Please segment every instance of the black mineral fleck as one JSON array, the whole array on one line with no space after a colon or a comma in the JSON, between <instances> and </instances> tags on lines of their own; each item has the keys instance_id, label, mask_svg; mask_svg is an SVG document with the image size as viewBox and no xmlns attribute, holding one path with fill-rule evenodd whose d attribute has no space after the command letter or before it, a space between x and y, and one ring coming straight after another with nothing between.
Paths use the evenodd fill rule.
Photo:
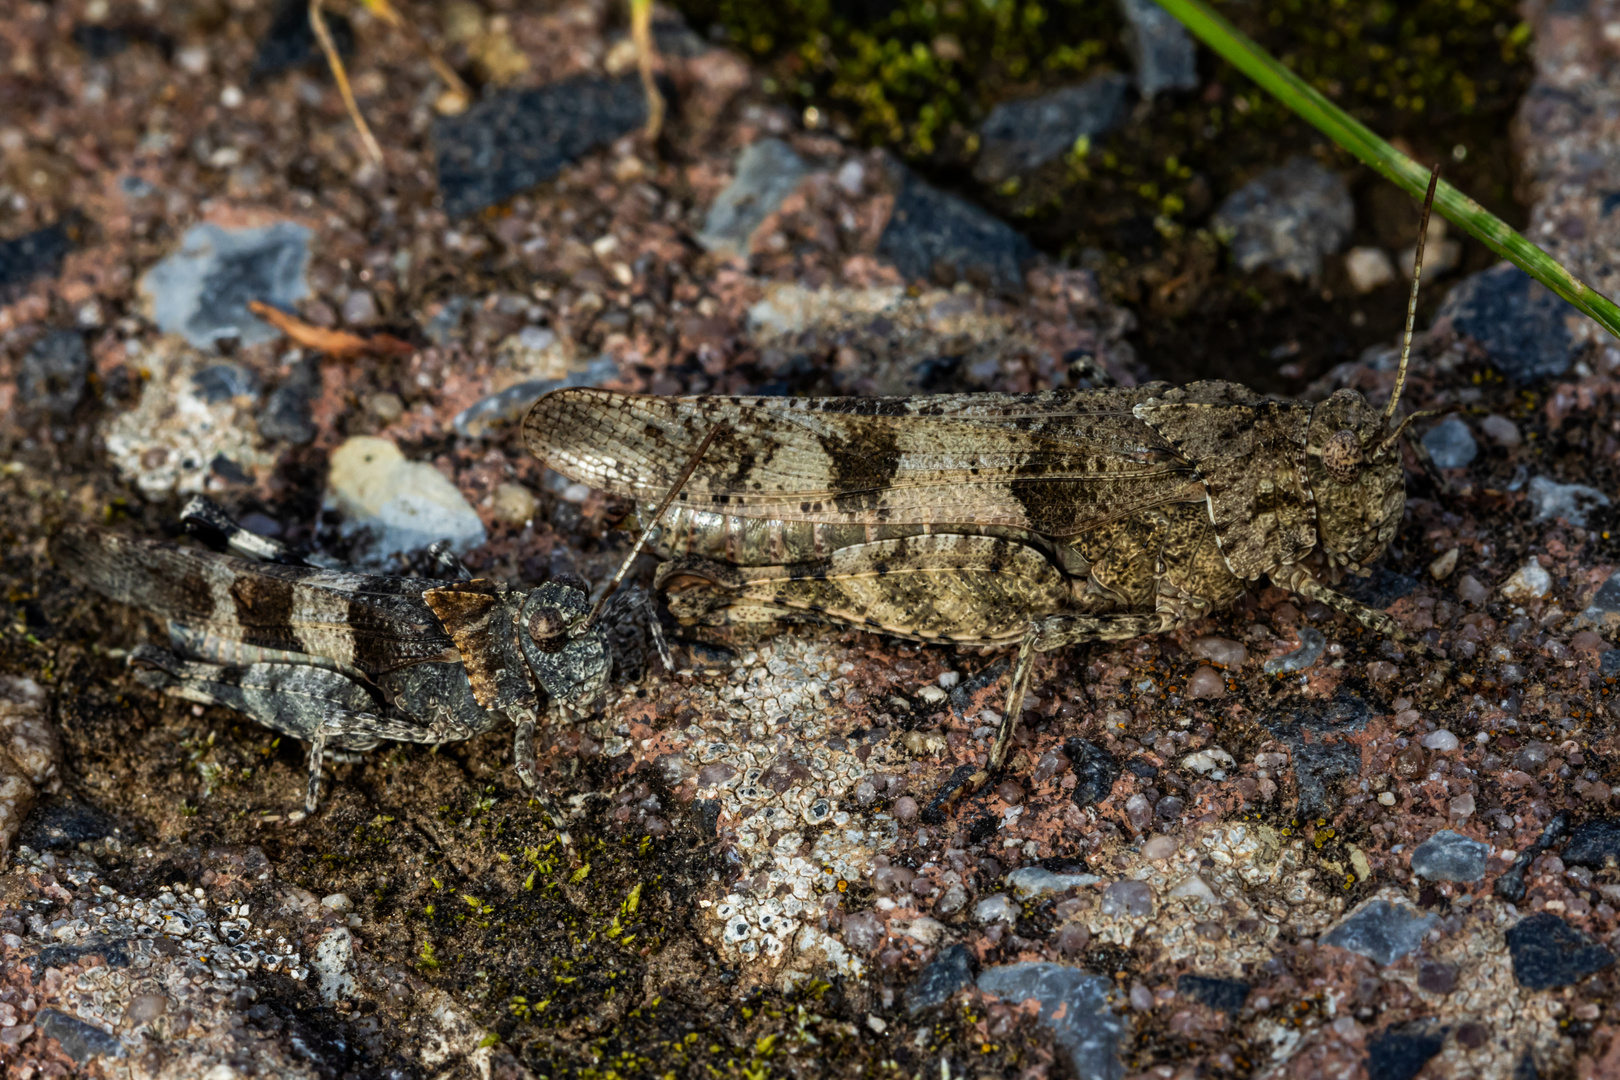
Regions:
<instances>
[{"instance_id":1,"label":"black mineral fleck","mask_svg":"<svg viewBox=\"0 0 1620 1080\"><path fill-rule=\"evenodd\" d=\"M1562 299L1518 268L1506 262L1467 278L1452 289L1437 314L1437 319L1449 317L1456 332L1475 341L1485 351L1492 365L1515 382L1523 384L1560 376L1567 371L1578 349L1564 320L1567 307Z\"/></svg>"},{"instance_id":2,"label":"black mineral fleck","mask_svg":"<svg viewBox=\"0 0 1620 1080\"><path fill-rule=\"evenodd\" d=\"M1505 936L1510 952L1516 981L1527 989L1542 990L1572 984L1613 964L1616 959L1611 952L1554 914L1542 912L1530 916L1508 930Z\"/></svg>"},{"instance_id":3,"label":"black mineral fleck","mask_svg":"<svg viewBox=\"0 0 1620 1080\"><path fill-rule=\"evenodd\" d=\"M1595 819L1576 826L1571 832L1570 837L1561 854L1562 861L1567 864L1599 868L1620 864L1620 819Z\"/></svg>"},{"instance_id":4,"label":"black mineral fleck","mask_svg":"<svg viewBox=\"0 0 1620 1080\"><path fill-rule=\"evenodd\" d=\"M1446 1032L1444 1028L1422 1021L1387 1029L1369 1042L1366 1065L1370 1080L1410 1080L1443 1048Z\"/></svg>"},{"instance_id":5,"label":"black mineral fleck","mask_svg":"<svg viewBox=\"0 0 1620 1080\"><path fill-rule=\"evenodd\" d=\"M646 117L646 101L641 83L635 76L615 79L576 78L535 88L501 93L456 116L439 118L434 124L433 135L440 189L445 211L457 219L498 204L550 178L594 148L610 143L644 125Z\"/></svg>"},{"instance_id":6,"label":"black mineral fleck","mask_svg":"<svg viewBox=\"0 0 1620 1080\"><path fill-rule=\"evenodd\" d=\"M57 330L46 334L33 344L24 358L18 378L19 403L25 409L43 413L55 419L64 420L70 417L85 392L91 361L82 333L71 330Z\"/></svg>"},{"instance_id":7,"label":"black mineral fleck","mask_svg":"<svg viewBox=\"0 0 1620 1080\"><path fill-rule=\"evenodd\" d=\"M1121 773L1121 766L1117 759L1105 749L1086 740L1075 738L1065 742L1064 750L1071 762L1076 781L1073 796L1075 804L1080 807L1090 806L1107 798Z\"/></svg>"},{"instance_id":8,"label":"black mineral fleck","mask_svg":"<svg viewBox=\"0 0 1620 1080\"><path fill-rule=\"evenodd\" d=\"M18 286L40 277L54 277L60 270L63 260L74 244L68 227L59 223L11 239L0 241L0 288Z\"/></svg>"},{"instance_id":9,"label":"black mineral fleck","mask_svg":"<svg viewBox=\"0 0 1620 1080\"><path fill-rule=\"evenodd\" d=\"M124 1047L115 1035L54 1009L48 1008L39 1011L34 1018L34 1024L42 1035L57 1040L66 1054L83 1066L96 1057L124 1057Z\"/></svg>"},{"instance_id":10,"label":"black mineral fleck","mask_svg":"<svg viewBox=\"0 0 1620 1080\"><path fill-rule=\"evenodd\" d=\"M894 263L904 276L944 284L966 281L1004 294L1017 295L1024 291L1023 273L1036 254L1028 240L1005 223L972 204L936 188L908 172L903 175L900 191L878 246L878 254Z\"/></svg>"},{"instance_id":11,"label":"black mineral fleck","mask_svg":"<svg viewBox=\"0 0 1620 1080\"><path fill-rule=\"evenodd\" d=\"M324 59L310 21L308 4L303 0L283 0L277 7L269 27L260 41L250 75L250 81L257 81L286 71L320 62L324 65ZM346 16L327 8L324 17L334 45L341 56L348 59L354 53L355 39L352 25Z\"/></svg>"},{"instance_id":12,"label":"black mineral fleck","mask_svg":"<svg viewBox=\"0 0 1620 1080\"><path fill-rule=\"evenodd\" d=\"M941 950L932 962L922 969L915 980L905 992L904 998L907 1009L912 1016L943 1004L958 991L973 985L972 958L966 946L958 944Z\"/></svg>"},{"instance_id":13,"label":"black mineral fleck","mask_svg":"<svg viewBox=\"0 0 1620 1080\"><path fill-rule=\"evenodd\" d=\"M1181 975L1177 982L1177 993L1214 1009L1231 1014L1241 1010L1246 1000L1250 987L1248 983L1242 980L1190 974Z\"/></svg>"}]
</instances>

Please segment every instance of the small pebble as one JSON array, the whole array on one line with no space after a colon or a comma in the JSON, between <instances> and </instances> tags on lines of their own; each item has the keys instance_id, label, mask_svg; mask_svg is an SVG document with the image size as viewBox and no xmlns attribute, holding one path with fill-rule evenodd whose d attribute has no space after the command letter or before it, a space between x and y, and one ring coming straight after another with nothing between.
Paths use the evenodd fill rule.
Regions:
<instances>
[{"instance_id":1,"label":"small pebble","mask_svg":"<svg viewBox=\"0 0 1620 1080\"><path fill-rule=\"evenodd\" d=\"M1423 435L1421 442L1438 468L1445 469L1464 468L1477 457L1477 445L1467 424L1457 417L1449 417Z\"/></svg>"},{"instance_id":2,"label":"small pebble","mask_svg":"<svg viewBox=\"0 0 1620 1080\"><path fill-rule=\"evenodd\" d=\"M1139 982L1132 984L1129 995L1132 1008L1136 1011L1143 1012L1151 1010L1154 1004L1154 998L1152 992L1145 986Z\"/></svg>"},{"instance_id":3,"label":"small pebble","mask_svg":"<svg viewBox=\"0 0 1620 1080\"><path fill-rule=\"evenodd\" d=\"M1146 916L1153 913L1153 896L1151 887L1144 882L1126 879L1112 883L1103 890L1101 909L1103 915Z\"/></svg>"},{"instance_id":4,"label":"small pebble","mask_svg":"<svg viewBox=\"0 0 1620 1080\"><path fill-rule=\"evenodd\" d=\"M496 519L505 524L520 526L533 519L537 508L537 500L524 486L504 481L498 485L492 495L492 504Z\"/></svg>"},{"instance_id":5,"label":"small pebble","mask_svg":"<svg viewBox=\"0 0 1620 1080\"><path fill-rule=\"evenodd\" d=\"M1443 580L1455 570L1460 554L1460 548L1453 547L1439 556L1430 563L1429 570L1431 576L1437 581Z\"/></svg>"},{"instance_id":6,"label":"small pebble","mask_svg":"<svg viewBox=\"0 0 1620 1080\"><path fill-rule=\"evenodd\" d=\"M1159 835L1151 838L1144 843L1141 850L1144 857L1151 860L1167 859L1179 849L1179 842L1173 837Z\"/></svg>"},{"instance_id":7,"label":"small pebble","mask_svg":"<svg viewBox=\"0 0 1620 1080\"><path fill-rule=\"evenodd\" d=\"M916 819L919 813L919 806L911 796L902 796L895 801L893 808L894 815L897 820L904 823Z\"/></svg>"},{"instance_id":8,"label":"small pebble","mask_svg":"<svg viewBox=\"0 0 1620 1080\"><path fill-rule=\"evenodd\" d=\"M1091 937L1088 927L1075 923L1070 923L1063 926L1057 933L1054 940L1054 945L1061 954L1071 957L1083 954L1089 945Z\"/></svg>"},{"instance_id":9,"label":"small pebble","mask_svg":"<svg viewBox=\"0 0 1620 1080\"><path fill-rule=\"evenodd\" d=\"M1477 606L1483 605L1490 598L1490 592L1488 588L1471 575L1465 575L1458 581L1457 590L1459 598L1472 605Z\"/></svg>"},{"instance_id":10,"label":"small pebble","mask_svg":"<svg viewBox=\"0 0 1620 1080\"><path fill-rule=\"evenodd\" d=\"M1551 590L1551 577L1547 570L1541 566L1538 560L1532 557L1501 585L1502 596L1511 600L1523 600L1543 597Z\"/></svg>"},{"instance_id":11,"label":"small pebble","mask_svg":"<svg viewBox=\"0 0 1620 1080\"><path fill-rule=\"evenodd\" d=\"M403 415L404 407L402 400L398 395L387 391L383 391L371 395L367 401L367 407L372 416L383 423L391 423Z\"/></svg>"},{"instance_id":12,"label":"small pebble","mask_svg":"<svg viewBox=\"0 0 1620 1080\"><path fill-rule=\"evenodd\" d=\"M1460 744L1458 738L1452 733L1444 729L1440 729L1425 735L1421 740L1421 745L1428 749L1444 752L1456 750Z\"/></svg>"},{"instance_id":13,"label":"small pebble","mask_svg":"<svg viewBox=\"0 0 1620 1080\"><path fill-rule=\"evenodd\" d=\"M378 311L374 296L369 290L362 289L351 292L342 304L342 315L346 324L359 326L373 323L378 317Z\"/></svg>"},{"instance_id":14,"label":"small pebble","mask_svg":"<svg viewBox=\"0 0 1620 1080\"><path fill-rule=\"evenodd\" d=\"M1353 289L1359 294L1365 294L1395 281L1397 276L1393 262L1383 249L1375 247L1355 247L1345 255L1345 268Z\"/></svg>"},{"instance_id":15,"label":"small pebble","mask_svg":"<svg viewBox=\"0 0 1620 1080\"><path fill-rule=\"evenodd\" d=\"M1392 792L1387 791L1379 793L1377 800L1381 805L1388 806L1393 806L1396 802L1396 797Z\"/></svg>"},{"instance_id":16,"label":"small pebble","mask_svg":"<svg viewBox=\"0 0 1620 1080\"><path fill-rule=\"evenodd\" d=\"M1478 427L1485 437L1502 448L1512 448L1521 444L1522 436L1516 424L1507 418L1492 414L1484 417L1478 421Z\"/></svg>"},{"instance_id":17,"label":"small pebble","mask_svg":"<svg viewBox=\"0 0 1620 1080\"><path fill-rule=\"evenodd\" d=\"M1197 668L1189 678L1186 688L1187 695L1195 699L1217 699L1225 695L1226 691L1225 681L1215 669L1207 665Z\"/></svg>"},{"instance_id":18,"label":"small pebble","mask_svg":"<svg viewBox=\"0 0 1620 1080\"><path fill-rule=\"evenodd\" d=\"M1005 894L997 893L982 899L974 906L974 915L977 921L984 923L1000 922L1013 923L1017 920L1018 909Z\"/></svg>"},{"instance_id":19,"label":"small pebble","mask_svg":"<svg viewBox=\"0 0 1620 1080\"><path fill-rule=\"evenodd\" d=\"M1238 668L1247 660L1247 650L1241 643L1216 636L1207 636L1195 639L1191 644L1191 652L1196 657L1226 668Z\"/></svg>"},{"instance_id":20,"label":"small pebble","mask_svg":"<svg viewBox=\"0 0 1620 1080\"><path fill-rule=\"evenodd\" d=\"M997 786L994 793L1011 806L1019 805L1024 801L1025 792L1022 786L1016 781L1008 780Z\"/></svg>"}]
</instances>

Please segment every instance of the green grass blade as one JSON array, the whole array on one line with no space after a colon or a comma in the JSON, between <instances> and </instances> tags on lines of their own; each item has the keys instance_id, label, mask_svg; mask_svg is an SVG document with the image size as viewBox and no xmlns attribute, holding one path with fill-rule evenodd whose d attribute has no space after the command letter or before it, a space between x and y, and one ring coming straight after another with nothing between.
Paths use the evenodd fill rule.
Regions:
<instances>
[{"instance_id":1,"label":"green grass blade","mask_svg":"<svg viewBox=\"0 0 1620 1080\"><path fill-rule=\"evenodd\" d=\"M1156 0L1164 8L1215 51L1352 154L1421 200L1426 190L1430 170L1416 163L1350 116L1257 45L1200 0ZM1443 179L1438 186L1434 209L1538 280L1620 339L1620 309L1608 298L1572 275L1562 264Z\"/></svg>"}]
</instances>

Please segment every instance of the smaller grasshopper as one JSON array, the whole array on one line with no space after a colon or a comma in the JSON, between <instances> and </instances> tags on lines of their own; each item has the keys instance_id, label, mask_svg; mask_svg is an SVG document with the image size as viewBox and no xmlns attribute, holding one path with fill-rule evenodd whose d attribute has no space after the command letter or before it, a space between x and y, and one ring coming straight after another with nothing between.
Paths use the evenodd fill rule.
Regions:
<instances>
[{"instance_id":1,"label":"smaller grasshopper","mask_svg":"<svg viewBox=\"0 0 1620 1080\"><path fill-rule=\"evenodd\" d=\"M919 641L1018 650L1001 725L984 767L962 766L928 808L933 816L1001 768L1022 710L1034 654L1082 642L1122 640L1174 630L1232 604L1251 583L1263 579L1351 616L1374 632L1411 642L1393 620L1332 588L1348 574L1364 574L1395 536L1405 499L1402 436L1423 413L1396 417L1410 353L1425 231L1438 173L1428 186L1396 390L1382 410L1349 389L1316 404L1266 396L1224 381L1024 394L972 394L883 398L654 397L587 389L556 390L535 403L523 425L534 454L569 478L648 505L701 437L672 510L667 499L649 520L666 561L655 580L676 619L688 626L820 620Z\"/></svg>"},{"instance_id":2,"label":"smaller grasshopper","mask_svg":"<svg viewBox=\"0 0 1620 1080\"><path fill-rule=\"evenodd\" d=\"M231 708L275 731L309 742L307 795L294 821L317 811L322 760L329 751L368 751L384 740L439 744L472 738L508 721L515 726L514 766L522 783L540 799L561 832L563 821L539 787L533 740L545 700L556 720L588 716L607 686L613 661L604 626L641 608L666 669L674 667L648 595L636 589L612 595L648 539L643 534L595 606L583 579L563 574L527 592L473 576L442 543L428 549L442 580L376 575L317 564L278 542L243 529L212 502L199 496L186 506L181 519L191 532L233 553L203 551L94 528L66 527L52 542L53 559L63 571L108 598L165 619L171 648L141 644L129 657L140 682L178 698Z\"/></svg>"}]
</instances>

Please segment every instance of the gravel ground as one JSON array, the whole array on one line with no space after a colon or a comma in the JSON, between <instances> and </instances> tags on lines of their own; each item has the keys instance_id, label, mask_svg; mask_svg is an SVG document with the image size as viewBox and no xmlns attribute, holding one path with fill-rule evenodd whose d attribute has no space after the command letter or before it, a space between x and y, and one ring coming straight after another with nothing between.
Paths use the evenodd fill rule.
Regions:
<instances>
[{"instance_id":1,"label":"gravel ground","mask_svg":"<svg viewBox=\"0 0 1620 1080\"><path fill-rule=\"evenodd\" d=\"M123 659L162 628L83 590L50 566L45 540L70 521L174 538L183 498L206 492L255 529L357 564L396 569L423 539L448 534L479 574L532 584L568 566L604 582L630 545L614 505L529 458L512 423L542 389L583 384L657 393L882 394L1134 384L1155 371L1125 340L1135 321L1084 271L1047 262L1016 231L874 151L848 146L774 105L748 64L659 14L659 77L673 107L658 142L639 135L645 112L622 14L602 2L492 15L464 4L440 12L447 60L480 82L481 102L457 114L412 38L361 12L332 22L384 161L368 161L294 5L119 6L70 0L1 11L0 579L0 1063L11 1077L913 1075L1218 1077L1617 1076L1620 723L1620 528L1615 507L1620 351L1521 280L1494 270L1459 284L1415 349L1410 406L1454 410L1422 440L1437 467L1409 472L1407 512L1384 563L1351 591L1451 658L1453 673L1274 587L1175 634L1041 655L1007 772L940 819L926 805L953 770L985 760L1005 691L1006 660L820 627L677 643L671 672L630 631L600 715L543 733L539 763L573 835L565 845L513 775L509 733L334 761L318 815L286 822L304 789L304 749L229 711L160 697L133 680ZM1515 133L1536 238L1607 287L1613 23L1560 6L1532 12L1538 73ZM248 314L260 299L365 346L322 357ZM1312 386L1389 394L1395 352L1378 347Z\"/></svg>"}]
</instances>

